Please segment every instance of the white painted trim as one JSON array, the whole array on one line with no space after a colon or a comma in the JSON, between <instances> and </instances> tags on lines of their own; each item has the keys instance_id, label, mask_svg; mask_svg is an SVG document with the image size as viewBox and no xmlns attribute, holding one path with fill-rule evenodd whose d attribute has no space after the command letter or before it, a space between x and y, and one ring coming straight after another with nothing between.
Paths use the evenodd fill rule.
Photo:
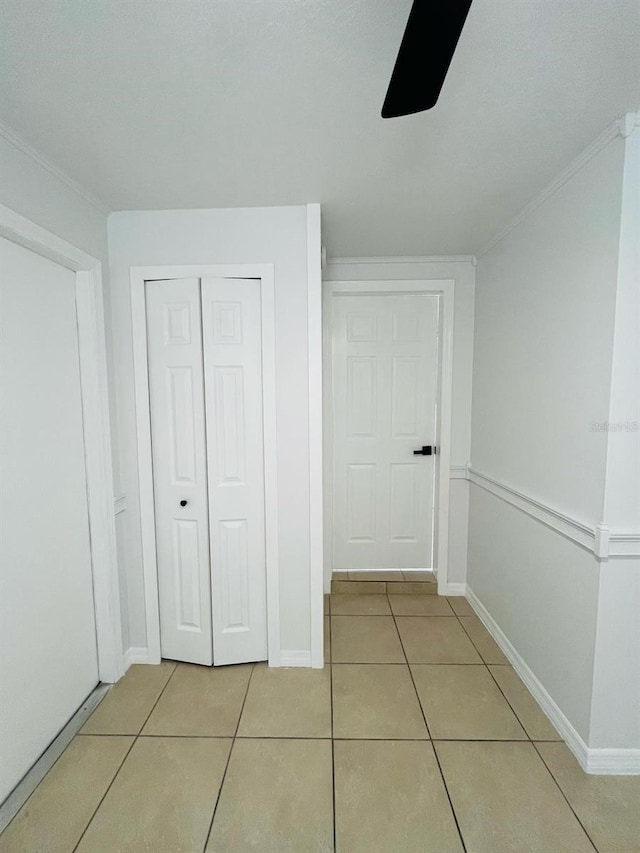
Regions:
<instances>
[{"instance_id":1,"label":"white painted trim","mask_svg":"<svg viewBox=\"0 0 640 853\"><path fill-rule=\"evenodd\" d=\"M125 665L127 670L134 664L143 664L158 663L160 662L150 660L149 651L147 647L131 647L125 651L124 657Z\"/></svg>"},{"instance_id":2,"label":"white painted trim","mask_svg":"<svg viewBox=\"0 0 640 853\"><path fill-rule=\"evenodd\" d=\"M489 476L469 467L468 472L469 480L502 500L519 509L590 551L595 552L595 533L593 527L567 516L548 505L534 499Z\"/></svg>"},{"instance_id":3,"label":"white painted trim","mask_svg":"<svg viewBox=\"0 0 640 853\"><path fill-rule=\"evenodd\" d=\"M611 124L536 196L515 215L508 224L495 235L477 254L477 258L480 259L505 237L516 228L547 200L552 196L615 139L623 138L631 132L636 125L631 126L626 116Z\"/></svg>"},{"instance_id":4,"label":"white painted trim","mask_svg":"<svg viewBox=\"0 0 640 853\"><path fill-rule=\"evenodd\" d=\"M107 381L107 363L101 270L101 262L5 206L0 204L0 235L76 273L76 304L81 380L85 457L98 658L98 672L101 682L116 682L124 672L121 638L121 615L114 514L113 475L110 430L110 416Z\"/></svg>"},{"instance_id":5,"label":"white painted trim","mask_svg":"<svg viewBox=\"0 0 640 853\"><path fill-rule=\"evenodd\" d=\"M329 258L326 265L345 265L410 264L424 264L431 263L435 264L452 263L469 263L475 266L477 258L473 255L458 255L454 256L385 256L353 257L341 257Z\"/></svg>"},{"instance_id":6,"label":"white painted trim","mask_svg":"<svg viewBox=\"0 0 640 853\"><path fill-rule=\"evenodd\" d=\"M423 293L440 295L440 376L438 394L439 424L435 442L438 448L437 461L437 478L435 519L437 548L435 573L437 577L439 595L447 586L449 518L450 447L451 439L451 404L453 373L453 344L455 279L436 279L404 280L391 280L327 281L323 282L324 309L324 349L325 391L324 426L326 435L324 469L325 503L325 542L332 542L332 515L333 463L332 384L331 309L333 297L338 294L362 295L379 294ZM332 549L325 548L324 582L326 591L330 583L333 567Z\"/></svg>"},{"instance_id":7,"label":"white painted trim","mask_svg":"<svg viewBox=\"0 0 640 853\"><path fill-rule=\"evenodd\" d=\"M114 515L120 514L126 511L126 495L122 494L114 498Z\"/></svg>"},{"instance_id":8,"label":"white painted trim","mask_svg":"<svg viewBox=\"0 0 640 853\"><path fill-rule=\"evenodd\" d=\"M476 613L524 683L527 688L575 756L583 770L590 774L631 775L640 775L640 749L609 749L589 748L583 739L546 689L513 645L474 592L467 585L466 597Z\"/></svg>"},{"instance_id":9,"label":"white painted trim","mask_svg":"<svg viewBox=\"0 0 640 853\"><path fill-rule=\"evenodd\" d=\"M457 465L455 466L450 466L449 472L450 479L461 479L465 480L468 479L467 472L467 465L461 466Z\"/></svg>"},{"instance_id":10,"label":"white painted trim","mask_svg":"<svg viewBox=\"0 0 640 853\"><path fill-rule=\"evenodd\" d=\"M88 190L65 172L28 144L11 129L4 124L0 123L0 136L26 156L90 204L100 212L106 214L111 212L109 207L99 198Z\"/></svg>"},{"instance_id":11,"label":"white painted trim","mask_svg":"<svg viewBox=\"0 0 640 853\"><path fill-rule=\"evenodd\" d=\"M466 596L466 583L462 582L452 582L445 585L444 584L442 589L438 586L438 595L455 596Z\"/></svg>"},{"instance_id":12,"label":"white painted trim","mask_svg":"<svg viewBox=\"0 0 640 853\"><path fill-rule=\"evenodd\" d=\"M474 469L469 465L466 470L469 481L489 492L500 499L520 510L594 554L598 560L605 561L612 558L628 556L640 556L640 534L632 533L610 533L608 526L603 522L593 525L570 517L551 506L514 489L510 486Z\"/></svg>"},{"instance_id":13,"label":"white painted trim","mask_svg":"<svg viewBox=\"0 0 640 853\"><path fill-rule=\"evenodd\" d=\"M145 611L147 630L148 663L159 663L161 658L154 498L148 375L145 288L145 281L187 278L220 277L260 279L261 285L264 459L265 491L265 528L267 591L267 625L269 666L280 667L280 612L278 521L277 453L275 347L275 300L274 269L272 264L220 264L216 265L186 265L131 267L130 272L136 415Z\"/></svg>"},{"instance_id":14,"label":"white painted trim","mask_svg":"<svg viewBox=\"0 0 640 853\"><path fill-rule=\"evenodd\" d=\"M309 484L310 610L310 649L311 665L315 668L322 668L324 664L324 612L323 593L324 541L323 518L323 351L322 310L321 210L319 204L307 204L307 280L309 407Z\"/></svg>"},{"instance_id":15,"label":"white painted trim","mask_svg":"<svg viewBox=\"0 0 640 853\"><path fill-rule=\"evenodd\" d=\"M312 656L309 650L282 650L280 654L280 667L303 667L308 668L313 666L312 660Z\"/></svg>"},{"instance_id":16,"label":"white painted trim","mask_svg":"<svg viewBox=\"0 0 640 853\"><path fill-rule=\"evenodd\" d=\"M628 112L617 122L620 136L625 139L629 137L636 129L640 128L640 111L635 112Z\"/></svg>"},{"instance_id":17,"label":"white painted trim","mask_svg":"<svg viewBox=\"0 0 640 853\"><path fill-rule=\"evenodd\" d=\"M632 533L609 533L609 558L614 557L640 557L640 534Z\"/></svg>"}]
</instances>

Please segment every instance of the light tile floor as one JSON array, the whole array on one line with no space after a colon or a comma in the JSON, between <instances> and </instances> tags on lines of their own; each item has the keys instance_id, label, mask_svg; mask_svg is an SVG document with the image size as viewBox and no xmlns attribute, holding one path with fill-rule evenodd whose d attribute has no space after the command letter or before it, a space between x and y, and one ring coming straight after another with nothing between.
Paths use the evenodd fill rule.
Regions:
<instances>
[{"instance_id":1,"label":"light tile floor","mask_svg":"<svg viewBox=\"0 0 640 853\"><path fill-rule=\"evenodd\" d=\"M326 600L324 670L270 669L263 664L212 669L168 662L158 667L136 666L112 689L0 838L0 853L139 853L234 853L241 851L308 853L407 853L415 852L521 853L640 853L640 777L600 777L584 775L552 726L463 599L369 591L364 596L341 591Z\"/></svg>"}]
</instances>

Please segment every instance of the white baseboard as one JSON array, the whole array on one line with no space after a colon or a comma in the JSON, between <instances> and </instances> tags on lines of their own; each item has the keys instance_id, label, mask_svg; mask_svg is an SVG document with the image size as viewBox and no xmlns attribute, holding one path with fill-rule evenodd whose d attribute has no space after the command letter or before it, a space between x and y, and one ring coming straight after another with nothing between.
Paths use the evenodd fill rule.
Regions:
<instances>
[{"instance_id":1,"label":"white baseboard","mask_svg":"<svg viewBox=\"0 0 640 853\"><path fill-rule=\"evenodd\" d=\"M148 647L129 647L124 654L124 662L125 672L132 664L149 663Z\"/></svg>"},{"instance_id":2,"label":"white baseboard","mask_svg":"<svg viewBox=\"0 0 640 853\"><path fill-rule=\"evenodd\" d=\"M303 667L310 668L312 665L312 659L310 650L281 650L280 655L280 667Z\"/></svg>"},{"instance_id":3,"label":"white baseboard","mask_svg":"<svg viewBox=\"0 0 640 853\"><path fill-rule=\"evenodd\" d=\"M474 610L540 706L562 737L584 771L590 774L613 775L640 775L640 749L617 749L589 748L583 739L540 681L520 655L485 607L467 585L466 596Z\"/></svg>"},{"instance_id":4,"label":"white baseboard","mask_svg":"<svg viewBox=\"0 0 640 853\"><path fill-rule=\"evenodd\" d=\"M450 583L438 584L438 595L455 596L463 596L467 593L466 583L451 582Z\"/></svg>"}]
</instances>

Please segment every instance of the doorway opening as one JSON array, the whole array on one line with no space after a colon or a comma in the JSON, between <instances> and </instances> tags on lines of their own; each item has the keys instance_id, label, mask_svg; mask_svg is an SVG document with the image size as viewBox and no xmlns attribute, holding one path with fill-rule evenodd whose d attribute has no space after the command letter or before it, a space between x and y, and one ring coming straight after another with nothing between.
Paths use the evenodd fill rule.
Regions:
<instances>
[{"instance_id":1,"label":"doorway opening","mask_svg":"<svg viewBox=\"0 0 640 853\"><path fill-rule=\"evenodd\" d=\"M439 591L447 590L447 559L453 304L453 280L436 281L330 282L324 288L325 590L329 589L331 578L352 581L437 580Z\"/></svg>"}]
</instances>

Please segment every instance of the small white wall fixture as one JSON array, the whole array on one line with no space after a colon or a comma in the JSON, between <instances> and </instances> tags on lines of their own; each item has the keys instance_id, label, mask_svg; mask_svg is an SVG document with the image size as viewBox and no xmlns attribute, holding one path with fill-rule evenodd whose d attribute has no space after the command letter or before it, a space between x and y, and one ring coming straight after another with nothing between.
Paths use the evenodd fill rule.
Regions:
<instances>
[{"instance_id":1,"label":"small white wall fixture","mask_svg":"<svg viewBox=\"0 0 640 853\"><path fill-rule=\"evenodd\" d=\"M440 367L440 378L437 399L438 416L437 423L438 464L436 483L434 534L438 593L450 595L464 594L461 584L451 588L448 581L449 484L450 476L451 406L453 370L454 279L433 280L329 281L323 285L324 390L324 417L325 449L324 470L325 510L324 525L332 525L332 499L333 479L332 436L333 420L332 400L333 392L331 374L332 365L331 350L332 331L331 327L332 301L337 294L362 295L377 295L424 294L440 296L440 327L439 331ZM331 549L327 545L332 539L325 528L325 591L328 591L332 561Z\"/></svg>"},{"instance_id":2,"label":"small white wall fixture","mask_svg":"<svg viewBox=\"0 0 640 853\"><path fill-rule=\"evenodd\" d=\"M130 271L136 414L139 466L139 482L145 610L147 634L147 648L143 659L149 664L159 664L161 659L154 496L148 373L145 287L147 281L202 277L259 279L261 294L264 458L268 660L271 667L281 666L279 601L277 484L275 365L275 312L274 269L272 264L224 264L220 265L200 265L132 267Z\"/></svg>"},{"instance_id":3,"label":"small white wall fixture","mask_svg":"<svg viewBox=\"0 0 640 853\"><path fill-rule=\"evenodd\" d=\"M104 311L101 262L3 205L0 205L0 235L17 244L76 273L76 299L87 488L99 677L102 682L114 683L122 676L126 668L122 650L120 603L114 511L113 478Z\"/></svg>"}]
</instances>

